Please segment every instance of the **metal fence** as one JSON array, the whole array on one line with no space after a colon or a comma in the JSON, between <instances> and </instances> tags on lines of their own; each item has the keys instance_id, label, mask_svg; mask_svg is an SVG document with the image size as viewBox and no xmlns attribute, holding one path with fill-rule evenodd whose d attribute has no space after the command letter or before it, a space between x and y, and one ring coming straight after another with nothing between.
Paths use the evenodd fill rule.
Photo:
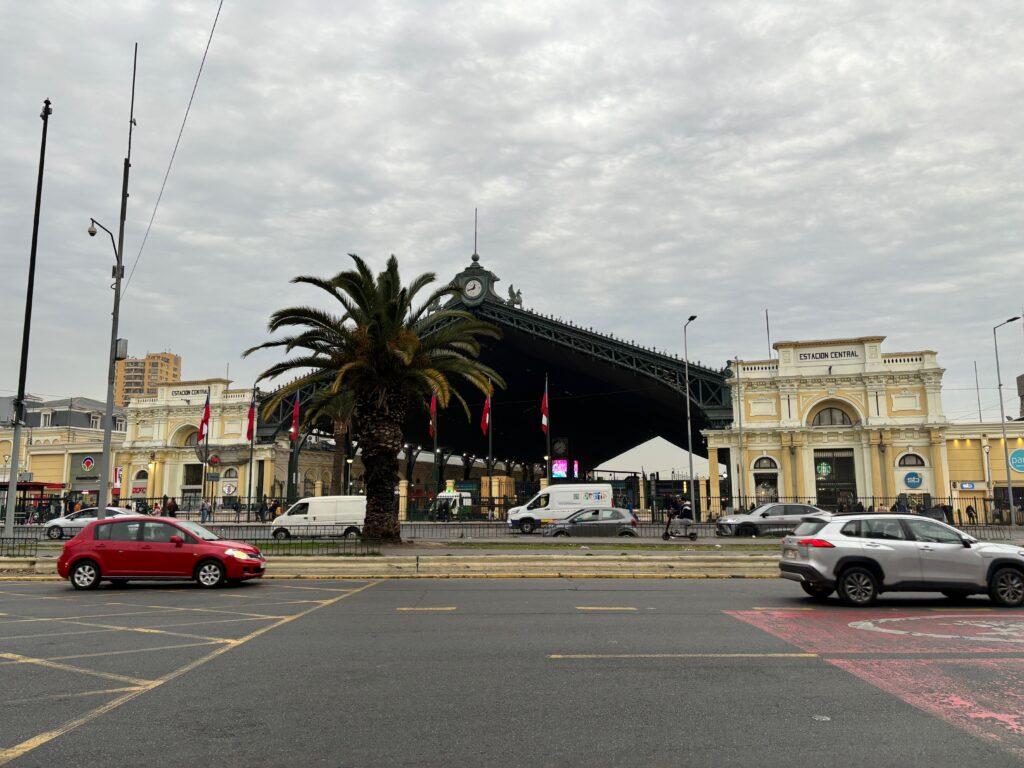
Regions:
<instances>
[{"instance_id":1,"label":"metal fence","mask_svg":"<svg viewBox=\"0 0 1024 768\"><path fill-rule=\"evenodd\" d=\"M0 538L0 557L33 557L37 554L38 544L38 536L33 532L28 535L16 530L14 537L6 537Z\"/></svg>"}]
</instances>

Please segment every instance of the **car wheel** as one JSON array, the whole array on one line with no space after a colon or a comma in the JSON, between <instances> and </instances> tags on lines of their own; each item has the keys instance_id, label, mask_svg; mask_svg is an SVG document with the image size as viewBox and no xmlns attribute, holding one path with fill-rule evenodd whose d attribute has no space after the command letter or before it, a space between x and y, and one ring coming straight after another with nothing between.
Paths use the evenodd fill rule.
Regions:
<instances>
[{"instance_id":1,"label":"car wheel","mask_svg":"<svg viewBox=\"0 0 1024 768\"><path fill-rule=\"evenodd\" d=\"M212 560L208 560L201 563L197 568L195 574L196 581L204 588L211 588L216 587L222 583L225 579L225 572L224 568L219 562Z\"/></svg>"},{"instance_id":2,"label":"car wheel","mask_svg":"<svg viewBox=\"0 0 1024 768\"><path fill-rule=\"evenodd\" d=\"M563 530L560 530L555 532L551 535L554 537L567 537L569 536L568 532Z\"/></svg>"},{"instance_id":3,"label":"car wheel","mask_svg":"<svg viewBox=\"0 0 1024 768\"><path fill-rule=\"evenodd\" d=\"M619 532L618 536L621 537L635 537L636 535L634 532L626 530Z\"/></svg>"},{"instance_id":4,"label":"car wheel","mask_svg":"<svg viewBox=\"0 0 1024 768\"><path fill-rule=\"evenodd\" d=\"M536 524L533 520L527 519L520 522L520 529L522 533L527 534L532 534L536 529Z\"/></svg>"},{"instance_id":5,"label":"car wheel","mask_svg":"<svg viewBox=\"0 0 1024 768\"><path fill-rule=\"evenodd\" d=\"M801 582L800 585L805 593L815 599L823 599L828 597L834 592L834 588L828 587L822 585L805 582Z\"/></svg>"},{"instance_id":6,"label":"car wheel","mask_svg":"<svg viewBox=\"0 0 1024 768\"><path fill-rule=\"evenodd\" d=\"M992 601L1001 607L1020 607L1024 602L1024 573L1014 568L1000 568L993 573L989 581L989 594Z\"/></svg>"},{"instance_id":7,"label":"car wheel","mask_svg":"<svg viewBox=\"0 0 1024 768\"><path fill-rule=\"evenodd\" d=\"M742 526L736 530L736 537L756 537L756 530L754 527L747 525L749 526Z\"/></svg>"},{"instance_id":8,"label":"car wheel","mask_svg":"<svg viewBox=\"0 0 1024 768\"><path fill-rule=\"evenodd\" d=\"M837 584L839 597L847 605L858 607L870 606L878 597L878 584L875 575L868 569L856 566L846 569L840 576Z\"/></svg>"},{"instance_id":9,"label":"car wheel","mask_svg":"<svg viewBox=\"0 0 1024 768\"><path fill-rule=\"evenodd\" d=\"M277 540L281 540L288 539L290 536L289 532L286 529L280 528L275 530L273 534L273 538Z\"/></svg>"},{"instance_id":10,"label":"car wheel","mask_svg":"<svg viewBox=\"0 0 1024 768\"><path fill-rule=\"evenodd\" d=\"M73 587L79 590L85 590L97 588L100 582L100 573L98 565L94 562L89 560L82 560L75 564L70 573L70 580Z\"/></svg>"},{"instance_id":11,"label":"car wheel","mask_svg":"<svg viewBox=\"0 0 1024 768\"><path fill-rule=\"evenodd\" d=\"M965 600L970 596L971 592L956 590L944 590L940 593L951 601L961 601Z\"/></svg>"},{"instance_id":12,"label":"car wheel","mask_svg":"<svg viewBox=\"0 0 1024 768\"><path fill-rule=\"evenodd\" d=\"M355 528L349 528L343 533L343 538L347 539L351 539L358 538L360 534L359 530Z\"/></svg>"},{"instance_id":13,"label":"car wheel","mask_svg":"<svg viewBox=\"0 0 1024 768\"><path fill-rule=\"evenodd\" d=\"M63 535L63 529L59 526L52 526L47 529L46 534L49 539L54 540L60 540Z\"/></svg>"}]
</instances>

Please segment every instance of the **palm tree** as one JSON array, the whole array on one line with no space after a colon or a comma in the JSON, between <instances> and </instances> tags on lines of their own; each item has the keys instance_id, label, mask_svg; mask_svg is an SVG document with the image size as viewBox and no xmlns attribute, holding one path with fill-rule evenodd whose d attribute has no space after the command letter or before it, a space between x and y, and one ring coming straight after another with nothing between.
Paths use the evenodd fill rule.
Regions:
<instances>
[{"instance_id":1,"label":"palm tree","mask_svg":"<svg viewBox=\"0 0 1024 768\"><path fill-rule=\"evenodd\" d=\"M451 284L435 290L414 306L417 295L437 279L433 272L420 275L403 287L396 258L391 255L384 270L375 276L361 258L350 253L356 267L328 279L309 276L297 276L291 282L311 285L331 295L343 308L340 314L308 306L285 308L272 314L267 330L296 329L293 335L267 342L245 351L245 356L262 348L284 347L287 354L298 353L261 373L260 381L298 370L310 371L288 385L293 391L309 383L321 383L333 394L348 389L354 401L353 413L364 467L367 498L366 536L400 542L400 529L393 495L398 476L398 454L403 443L402 428L410 403L426 404L433 394L444 409L454 397L470 417L469 406L450 380L457 376L486 395L505 383L498 373L478 360L481 337L500 338L500 330L464 311L444 309L429 313L430 306L457 291Z\"/></svg>"}]
</instances>

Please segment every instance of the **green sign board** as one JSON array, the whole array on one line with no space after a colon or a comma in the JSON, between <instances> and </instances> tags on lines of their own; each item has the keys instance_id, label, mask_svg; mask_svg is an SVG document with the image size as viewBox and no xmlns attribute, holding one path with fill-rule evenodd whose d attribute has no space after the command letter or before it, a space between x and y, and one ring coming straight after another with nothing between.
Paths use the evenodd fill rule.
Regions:
<instances>
[{"instance_id":1,"label":"green sign board","mask_svg":"<svg viewBox=\"0 0 1024 768\"><path fill-rule=\"evenodd\" d=\"M817 464L816 470L818 475L822 477L828 477L832 472L832 466L827 462L823 461Z\"/></svg>"}]
</instances>

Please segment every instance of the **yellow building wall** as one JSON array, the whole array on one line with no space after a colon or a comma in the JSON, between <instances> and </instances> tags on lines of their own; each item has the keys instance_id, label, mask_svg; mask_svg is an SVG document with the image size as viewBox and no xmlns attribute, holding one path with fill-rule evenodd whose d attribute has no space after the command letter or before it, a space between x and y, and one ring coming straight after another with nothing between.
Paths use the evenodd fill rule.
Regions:
<instances>
[{"instance_id":1,"label":"yellow building wall","mask_svg":"<svg viewBox=\"0 0 1024 768\"><path fill-rule=\"evenodd\" d=\"M924 387L902 387L898 389L891 389L886 392L886 398L888 413L892 416L896 418L925 415L927 407L927 394ZM906 409L902 407L897 411L895 398L906 394L917 395L919 407L915 409Z\"/></svg>"},{"instance_id":2,"label":"yellow building wall","mask_svg":"<svg viewBox=\"0 0 1024 768\"><path fill-rule=\"evenodd\" d=\"M949 470L949 480L954 481L983 481L987 478L984 463L984 452L980 440L968 440L955 439L947 441L947 458Z\"/></svg>"},{"instance_id":3,"label":"yellow building wall","mask_svg":"<svg viewBox=\"0 0 1024 768\"><path fill-rule=\"evenodd\" d=\"M34 482L55 483L65 483L64 473L65 457L62 452L62 454L30 455L29 471L32 471Z\"/></svg>"},{"instance_id":4,"label":"yellow building wall","mask_svg":"<svg viewBox=\"0 0 1024 768\"><path fill-rule=\"evenodd\" d=\"M1006 458L1002 437L994 438L989 436L989 444L991 446L990 461L993 484L1005 485L1007 481ZM1024 449L1024 437L1008 437L1009 452L1019 449ZM1016 488L1024 485L1024 473L1014 472L1012 478Z\"/></svg>"},{"instance_id":5,"label":"yellow building wall","mask_svg":"<svg viewBox=\"0 0 1024 768\"><path fill-rule=\"evenodd\" d=\"M744 420L750 422L777 422L780 417L780 396L776 393L769 393L757 392L744 394ZM756 402L758 410L768 403L770 412L766 414L756 412L754 406Z\"/></svg>"}]
</instances>

